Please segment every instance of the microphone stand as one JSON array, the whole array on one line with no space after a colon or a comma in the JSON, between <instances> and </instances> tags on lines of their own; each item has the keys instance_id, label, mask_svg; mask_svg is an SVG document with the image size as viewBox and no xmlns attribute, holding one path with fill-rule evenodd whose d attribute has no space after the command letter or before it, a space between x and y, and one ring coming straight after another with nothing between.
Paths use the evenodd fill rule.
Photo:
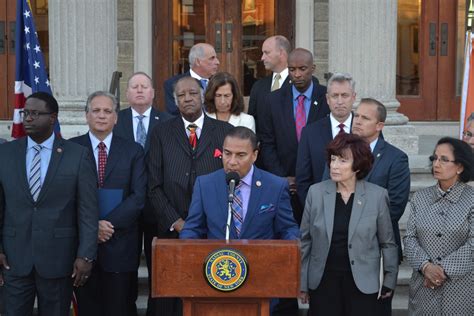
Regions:
<instances>
[{"instance_id":1,"label":"microphone stand","mask_svg":"<svg viewBox=\"0 0 474 316\"><path fill-rule=\"evenodd\" d=\"M234 195L235 181L233 180L231 180L229 186L230 186L228 198L228 214L226 226L226 242L230 241L229 240L230 230L231 221L232 217L232 206Z\"/></svg>"}]
</instances>

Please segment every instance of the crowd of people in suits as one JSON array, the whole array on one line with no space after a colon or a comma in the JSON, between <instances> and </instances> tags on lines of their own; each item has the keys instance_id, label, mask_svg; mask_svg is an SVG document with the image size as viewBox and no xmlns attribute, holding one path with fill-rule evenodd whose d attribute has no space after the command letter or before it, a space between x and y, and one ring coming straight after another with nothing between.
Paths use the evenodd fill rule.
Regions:
<instances>
[{"instance_id":1,"label":"crowd of people in suits","mask_svg":"<svg viewBox=\"0 0 474 316\"><path fill-rule=\"evenodd\" d=\"M227 214L226 174L236 172L240 179L232 205L231 239L301 239L301 301L309 304L309 315L389 315L403 249L398 223L408 203L410 190L410 173L407 155L384 138L383 131L387 117L386 107L374 98L362 98L354 111L357 96L355 80L349 73L334 73L325 87L313 74L315 69L312 52L302 48L292 49L286 37L278 35L267 38L263 43L261 60L271 75L257 81L251 89L247 114L240 87L231 73L219 72L219 61L213 47L205 43L194 44L189 53L190 70L165 81L164 113L152 106L155 95L152 78L144 72L136 72L128 79L126 97L130 107L120 111L115 96L103 91L94 92L86 99L85 116L90 131L66 141L53 132L59 105L52 95L40 92L29 95L21 113L27 137L0 145L0 263L6 315L31 315L36 298L40 315L68 315L72 296L76 297L79 315L137 315L138 269L143 248L147 264L149 293L153 276L151 266L151 243L153 238L197 238L224 239ZM412 200L404 253L414 273L410 282L409 309L410 314L440 314L473 315L474 243L474 189L466 183L473 177L474 115L470 115L463 140L441 138L430 158L436 185L417 192ZM149 294L146 315L182 315L180 298L153 298ZM273 315L298 315L297 299L275 299L271 305Z\"/></svg>"}]
</instances>

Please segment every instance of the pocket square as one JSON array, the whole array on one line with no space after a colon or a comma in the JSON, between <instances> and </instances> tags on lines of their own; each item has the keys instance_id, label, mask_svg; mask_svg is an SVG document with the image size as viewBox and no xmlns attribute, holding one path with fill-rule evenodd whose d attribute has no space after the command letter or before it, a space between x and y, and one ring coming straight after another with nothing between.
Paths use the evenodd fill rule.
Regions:
<instances>
[{"instance_id":1,"label":"pocket square","mask_svg":"<svg viewBox=\"0 0 474 316\"><path fill-rule=\"evenodd\" d=\"M264 204L260 206L260 210L259 210L258 214L266 213L270 212L275 211L275 206L272 204Z\"/></svg>"}]
</instances>

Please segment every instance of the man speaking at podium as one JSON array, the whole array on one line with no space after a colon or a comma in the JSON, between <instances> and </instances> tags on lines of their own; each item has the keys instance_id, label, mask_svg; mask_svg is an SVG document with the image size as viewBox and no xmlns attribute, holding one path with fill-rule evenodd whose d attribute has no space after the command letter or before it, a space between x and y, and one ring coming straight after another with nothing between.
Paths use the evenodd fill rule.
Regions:
<instances>
[{"instance_id":1,"label":"man speaking at podium","mask_svg":"<svg viewBox=\"0 0 474 316\"><path fill-rule=\"evenodd\" d=\"M288 182L284 179L253 166L258 154L257 136L250 129L243 127L235 127L228 132L224 140L222 156L223 168L210 174L198 177L195 184L188 216L183 229L180 234L180 239L226 239L226 223L231 219L229 227L229 239L299 239L299 229L293 217L289 194Z\"/></svg>"}]
</instances>

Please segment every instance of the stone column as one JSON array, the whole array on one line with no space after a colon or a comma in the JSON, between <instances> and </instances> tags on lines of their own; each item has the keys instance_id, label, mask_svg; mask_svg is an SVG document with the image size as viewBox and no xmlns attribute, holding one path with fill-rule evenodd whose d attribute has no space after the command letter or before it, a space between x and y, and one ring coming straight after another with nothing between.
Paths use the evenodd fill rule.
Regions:
<instances>
[{"instance_id":1,"label":"stone column","mask_svg":"<svg viewBox=\"0 0 474 316\"><path fill-rule=\"evenodd\" d=\"M69 125L85 125L84 108L85 102L89 94L97 90L108 90L113 71L117 70L117 0L49 0L50 78L53 92L59 103L60 107L59 119L64 134L68 134L71 128ZM84 131L84 126L79 130Z\"/></svg>"},{"instance_id":2,"label":"stone column","mask_svg":"<svg viewBox=\"0 0 474 316\"><path fill-rule=\"evenodd\" d=\"M388 114L384 134L389 141L409 154L418 154L418 139L415 135L413 126L407 125L408 118L396 111L400 105L396 98L396 64L397 42L397 1L391 0L329 0L329 72L347 72L352 74L356 82L356 91L359 99L363 97L372 97L380 101L387 107Z\"/></svg>"},{"instance_id":3,"label":"stone column","mask_svg":"<svg viewBox=\"0 0 474 316\"><path fill-rule=\"evenodd\" d=\"M300 0L296 2L296 9L295 30L296 28L295 37L295 48L298 47L304 48L309 50L313 53L314 48L313 44L314 32L314 28L310 27L314 22L314 0Z\"/></svg>"}]
</instances>

